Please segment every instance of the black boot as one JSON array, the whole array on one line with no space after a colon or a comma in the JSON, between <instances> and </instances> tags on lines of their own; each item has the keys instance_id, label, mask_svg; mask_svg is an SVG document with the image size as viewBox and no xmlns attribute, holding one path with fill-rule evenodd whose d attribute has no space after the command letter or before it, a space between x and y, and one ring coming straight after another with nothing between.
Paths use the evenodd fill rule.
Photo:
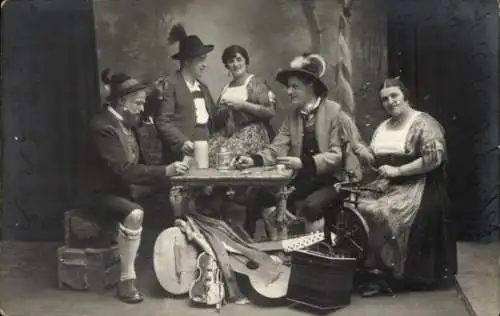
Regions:
<instances>
[{"instance_id":1,"label":"black boot","mask_svg":"<svg viewBox=\"0 0 500 316\"><path fill-rule=\"evenodd\" d=\"M380 270L376 269L372 269L364 272L367 273L364 275L362 284L359 289L361 297L370 297L377 296L385 294L389 294L394 297L394 292L390 284L389 284L387 276Z\"/></svg>"},{"instance_id":2,"label":"black boot","mask_svg":"<svg viewBox=\"0 0 500 316\"><path fill-rule=\"evenodd\" d=\"M117 295L120 300L126 303L133 304L142 303L143 299L142 295L136 287L135 284L135 280L133 279L128 279L130 280L121 281L118 283L117 290Z\"/></svg>"}]
</instances>

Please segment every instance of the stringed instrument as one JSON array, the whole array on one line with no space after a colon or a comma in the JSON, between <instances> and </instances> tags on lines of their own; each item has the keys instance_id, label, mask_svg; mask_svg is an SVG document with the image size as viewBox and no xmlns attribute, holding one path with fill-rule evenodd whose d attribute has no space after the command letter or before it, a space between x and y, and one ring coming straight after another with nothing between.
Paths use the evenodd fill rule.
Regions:
<instances>
[{"instance_id":1,"label":"stringed instrument","mask_svg":"<svg viewBox=\"0 0 500 316\"><path fill-rule=\"evenodd\" d=\"M279 263L278 277L270 282L259 276L259 271L260 267L254 262L238 251L225 244L224 244L228 252L230 252L230 261L232 269L236 272L248 276L250 284L257 293L266 298L275 299L285 297L287 292L291 269L280 257L271 254L271 258ZM274 251L281 250L285 252L291 252L297 250L303 249L318 243L324 240L324 232L316 232L299 237L292 238L284 240L259 242L255 243L251 243L252 247L262 251ZM332 240L335 240L335 235L332 235Z\"/></svg>"},{"instance_id":2,"label":"stringed instrument","mask_svg":"<svg viewBox=\"0 0 500 316\"><path fill-rule=\"evenodd\" d=\"M162 287L168 292L175 295L180 295L188 293L190 287L194 280L195 276L194 272L197 264L197 250L193 245L188 242L185 235L179 227L170 227L163 231L157 238L154 245L154 251L153 266L157 279Z\"/></svg>"},{"instance_id":3,"label":"stringed instrument","mask_svg":"<svg viewBox=\"0 0 500 316\"><path fill-rule=\"evenodd\" d=\"M212 305L216 305L218 309L225 296L225 289L222 275L217 263L216 258L212 255L206 252L199 253L197 260L197 277L193 282L189 290L189 296L194 302L201 303L211 306Z\"/></svg>"},{"instance_id":4,"label":"stringed instrument","mask_svg":"<svg viewBox=\"0 0 500 316\"><path fill-rule=\"evenodd\" d=\"M188 241L194 241L203 251L197 256L196 273L195 271L196 276L188 290L190 299L194 302L211 306L215 305L218 310L219 310L225 297L225 284L213 250L202 234L196 227L196 225L190 224L182 220L178 219L174 223L186 234Z\"/></svg>"}]
</instances>

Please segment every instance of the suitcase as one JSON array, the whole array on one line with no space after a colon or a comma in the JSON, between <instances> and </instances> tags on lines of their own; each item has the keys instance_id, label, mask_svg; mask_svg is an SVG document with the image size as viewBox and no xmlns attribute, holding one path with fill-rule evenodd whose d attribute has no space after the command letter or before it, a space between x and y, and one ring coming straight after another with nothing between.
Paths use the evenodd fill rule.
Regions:
<instances>
[{"instance_id":1,"label":"suitcase","mask_svg":"<svg viewBox=\"0 0 500 316\"><path fill-rule=\"evenodd\" d=\"M357 259L349 257L341 257L333 255L327 255L321 252L308 250L299 250L292 253L292 262L290 279L287 294L287 300L314 308L324 310L336 309L349 305L351 301L351 294L356 267Z\"/></svg>"},{"instance_id":2,"label":"suitcase","mask_svg":"<svg viewBox=\"0 0 500 316\"><path fill-rule=\"evenodd\" d=\"M72 248L65 245L58 248L57 252L58 262L58 287L61 289L67 288L75 290L102 292L113 286L119 281L120 273L120 263L118 250L117 246L99 249L89 248L84 249Z\"/></svg>"}]
</instances>

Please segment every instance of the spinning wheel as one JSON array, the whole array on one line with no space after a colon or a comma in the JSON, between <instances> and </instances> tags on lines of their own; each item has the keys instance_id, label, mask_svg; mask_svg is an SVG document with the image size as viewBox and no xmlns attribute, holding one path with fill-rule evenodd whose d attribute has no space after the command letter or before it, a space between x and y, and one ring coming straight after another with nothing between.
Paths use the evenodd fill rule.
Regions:
<instances>
[{"instance_id":1,"label":"spinning wheel","mask_svg":"<svg viewBox=\"0 0 500 316\"><path fill-rule=\"evenodd\" d=\"M360 193L364 191L378 192L378 190L373 188L360 186L352 182L342 182L335 185L336 190L342 195L342 203L331 205L326 209L325 224L326 236L330 236L330 231L336 235L336 239L331 241L334 246L335 253L349 257L353 257L358 260L358 264L362 263L365 257L368 238L370 231L369 227L365 219L357 210L358 198Z\"/></svg>"},{"instance_id":2,"label":"spinning wheel","mask_svg":"<svg viewBox=\"0 0 500 316\"><path fill-rule=\"evenodd\" d=\"M368 224L364 218L357 210L359 196L363 192L373 192L380 193L380 189L365 186L361 186L358 181L353 180L358 178L354 172L349 170L347 161L349 142L344 138L341 148L342 152L342 164L343 168L342 177L342 182L335 183L334 187L340 194L340 201L328 206L325 210L325 236L329 237L333 232L336 236L335 240L324 240L333 246L333 250L337 254L358 259L358 265L362 264L365 258L370 230Z\"/></svg>"}]
</instances>

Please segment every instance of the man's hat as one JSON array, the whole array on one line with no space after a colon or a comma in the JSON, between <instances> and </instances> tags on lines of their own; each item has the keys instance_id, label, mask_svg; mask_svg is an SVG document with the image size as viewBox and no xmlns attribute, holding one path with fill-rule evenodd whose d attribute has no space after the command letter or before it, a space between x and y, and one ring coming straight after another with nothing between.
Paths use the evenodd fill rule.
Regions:
<instances>
[{"instance_id":1,"label":"man's hat","mask_svg":"<svg viewBox=\"0 0 500 316\"><path fill-rule=\"evenodd\" d=\"M182 24L177 24L172 27L169 36L169 42L172 44L179 41L179 52L173 55L172 58L177 60L181 60L190 58L194 58L208 53L214 49L214 45L210 44L205 45L197 35L190 35L188 36Z\"/></svg>"},{"instance_id":2,"label":"man's hat","mask_svg":"<svg viewBox=\"0 0 500 316\"><path fill-rule=\"evenodd\" d=\"M286 86L288 86L288 79L293 76L306 77L310 78L315 85L321 88L324 92L328 91L328 88L322 80L322 78L326 71L326 63L323 57L318 54L304 54L293 59L290 64L289 68L279 71L276 77L276 80Z\"/></svg>"},{"instance_id":3,"label":"man's hat","mask_svg":"<svg viewBox=\"0 0 500 316\"><path fill-rule=\"evenodd\" d=\"M101 79L106 86L110 93L105 99L109 101L115 100L126 95L149 88L144 84L124 73L117 73L109 77L110 69L108 68L101 72Z\"/></svg>"}]
</instances>

